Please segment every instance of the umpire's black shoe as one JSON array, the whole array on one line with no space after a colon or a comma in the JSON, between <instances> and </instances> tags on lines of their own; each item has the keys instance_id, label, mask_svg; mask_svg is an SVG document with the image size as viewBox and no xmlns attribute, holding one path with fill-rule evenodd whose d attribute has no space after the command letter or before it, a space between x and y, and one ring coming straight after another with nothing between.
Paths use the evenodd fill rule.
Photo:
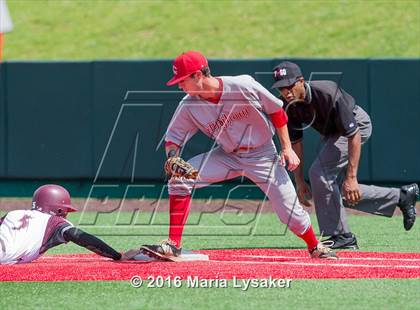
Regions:
<instances>
[{"instance_id":1,"label":"umpire's black shoe","mask_svg":"<svg viewBox=\"0 0 420 310\"><path fill-rule=\"evenodd\" d=\"M355 250L359 248L357 242L357 240L354 234L350 233L343 233L345 234L340 234L332 236L331 237L327 239L322 241L322 243L324 243L330 247L332 249L351 249Z\"/></svg>"},{"instance_id":2,"label":"umpire's black shoe","mask_svg":"<svg viewBox=\"0 0 420 310\"><path fill-rule=\"evenodd\" d=\"M414 224L416 217L416 206L415 208L417 197L419 194L419 189L418 185L414 183L409 185L402 186L400 190L400 198L398 206L399 206L403 215L403 222L405 230L410 230Z\"/></svg>"}]
</instances>

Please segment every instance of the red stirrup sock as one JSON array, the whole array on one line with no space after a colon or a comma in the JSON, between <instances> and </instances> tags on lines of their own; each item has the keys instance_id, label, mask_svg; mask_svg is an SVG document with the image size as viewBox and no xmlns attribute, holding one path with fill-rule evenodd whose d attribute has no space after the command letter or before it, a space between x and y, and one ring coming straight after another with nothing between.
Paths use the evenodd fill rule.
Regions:
<instances>
[{"instance_id":1,"label":"red stirrup sock","mask_svg":"<svg viewBox=\"0 0 420 310\"><path fill-rule=\"evenodd\" d=\"M170 216L169 239L174 241L177 247L180 247L184 226L187 220L189 212L191 195L185 196L173 195L169 195L170 199Z\"/></svg>"},{"instance_id":2,"label":"red stirrup sock","mask_svg":"<svg viewBox=\"0 0 420 310\"><path fill-rule=\"evenodd\" d=\"M315 235L311 224L304 234L297 236L299 237L305 241L309 250L311 250L317 246L318 245L318 241Z\"/></svg>"}]
</instances>

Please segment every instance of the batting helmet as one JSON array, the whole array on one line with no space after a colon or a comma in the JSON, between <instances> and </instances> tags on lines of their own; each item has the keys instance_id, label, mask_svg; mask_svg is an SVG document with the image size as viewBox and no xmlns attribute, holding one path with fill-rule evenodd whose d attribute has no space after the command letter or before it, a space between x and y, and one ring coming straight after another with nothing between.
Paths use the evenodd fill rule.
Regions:
<instances>
[{"instance_id":1,"label":"batting helmet","mask_svg":"<svg viewBox=\"0 0 420 310\"><path fill-rule=\"evenodd\" d=\"M66 217L68 212L74 212L78 210L75 207L71 205L71 200L69 192L65 188L58 185L48 184L40 187L34 192L32 200L32 209L38 210L42 212L64 217Z\"/></svg>"}]
</instances>

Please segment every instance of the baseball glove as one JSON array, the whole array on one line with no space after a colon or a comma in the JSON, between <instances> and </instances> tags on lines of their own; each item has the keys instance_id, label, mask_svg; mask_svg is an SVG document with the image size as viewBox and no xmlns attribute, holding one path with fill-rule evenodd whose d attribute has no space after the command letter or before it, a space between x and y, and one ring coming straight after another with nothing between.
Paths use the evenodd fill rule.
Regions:
<instances>
[{"instance_id":1,"label":"baseball glove","mask_svg":"<svg viewBox=\"0 0 420 310\"><path fill-rule=\"evenodd\" d=\"M181 177L189 179L197 179L198 177L198 170L196 169L190 164L179 157L169 157L166 162L164 168L165 171L169 178L170 177Z\"/></svg>"}]
</instances>

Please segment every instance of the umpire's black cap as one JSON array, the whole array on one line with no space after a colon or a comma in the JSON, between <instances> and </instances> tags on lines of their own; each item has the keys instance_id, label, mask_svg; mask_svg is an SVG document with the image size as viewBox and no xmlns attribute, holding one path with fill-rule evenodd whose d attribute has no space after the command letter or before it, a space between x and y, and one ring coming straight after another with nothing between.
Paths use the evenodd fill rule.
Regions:
<instances>
[{"instance_id":1,"label":"umpire's black cap","mask_svg":"<svg viewBox=\"0 0 420 310\"><path fill-rule=\"evenodd\" d=\"M273 69L273 77L275 81L271 88L275 88L288 87L294 84L299 78L303 76L299 66L294 63L288 61L284 61L279 64Z\"/></svg>"}]
</instances>

